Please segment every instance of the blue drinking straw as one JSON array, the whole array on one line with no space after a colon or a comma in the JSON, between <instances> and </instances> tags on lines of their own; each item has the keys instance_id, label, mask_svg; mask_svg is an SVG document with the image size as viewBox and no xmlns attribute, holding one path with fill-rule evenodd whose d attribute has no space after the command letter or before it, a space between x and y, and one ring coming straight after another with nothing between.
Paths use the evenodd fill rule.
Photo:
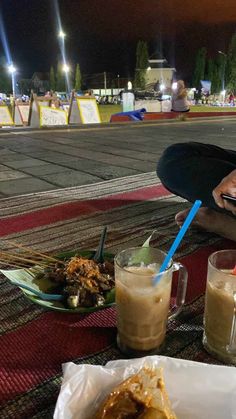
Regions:
<instances>
[{"instance_id":1,"label":"blue drinking straw","mask_svg":"<svg viewBox=\"0 0 236 419\"><path fill-rule=\"evenodd\" d=\"M153 284L154 286L158 284L162 276L161 274L167 269L170 261L183 238L192 221L196 214L202 203L202 201L200 200L196 200L190 211L176 237L171 247L162 264L158 273L154 278L153 280Z\"/></svg>"}]
</instances>

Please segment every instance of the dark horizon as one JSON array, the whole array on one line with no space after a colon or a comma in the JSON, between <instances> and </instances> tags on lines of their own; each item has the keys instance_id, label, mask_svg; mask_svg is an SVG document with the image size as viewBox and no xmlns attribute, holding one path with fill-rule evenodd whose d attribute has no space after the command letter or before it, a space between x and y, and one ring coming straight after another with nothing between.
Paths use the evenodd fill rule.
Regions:
<instances>
[{"instance_id":1,"label":"dark horizon","mask_svg":"<svg viewBox=\"0 0 236 419\"><path fill-rule=\"evenodd\" d=\"M192 2L191 11L187 6L187 0L183 0L180 9L178 0L160 0L157 5L155 0L151 0L147 3L142 0L137 1L135 9L132 0L123 0L122 4L117 6L117 2L113 0L80 0L80 2L73 0L60 0L59 4L62 26L66 34L66 45L68 60L71 64L80 63L82 74L100 73L104 71L116 73L123 77L132 77L135 66L135 55L136 45L139 39L148 41L150 54L158 50L166 57L170 65L176 68L178 76L190 82L194 66L195 55L198 48L203 47L207 48L209 56L213 57L217 55L218 50L227 51L230 40L236 28L236 9L234 1L228 0L227 9L213 0ZM57 21L53 5L56 0L22 0L16 4L15 0L2 0L0 8L1 10L12 59L18 69L20 79L29 77L35 72L48 72L51 65L56 66L60 52L57 35ZM5 55L0 41L0 57Z\"/></svg>"}]
</instances>

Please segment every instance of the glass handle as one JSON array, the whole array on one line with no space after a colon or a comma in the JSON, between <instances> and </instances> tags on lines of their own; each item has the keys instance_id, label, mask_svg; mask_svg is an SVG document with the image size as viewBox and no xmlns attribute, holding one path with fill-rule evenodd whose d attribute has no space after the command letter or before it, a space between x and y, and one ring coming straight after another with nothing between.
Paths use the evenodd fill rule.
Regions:
<instances>
[{"instance_id":1,"label":"glass handle","mask_svg":"<svg viewBox=\"0 0 236 419\"><path fill-rule=\"evenodd\" d=\"M182 309L185 302L186 292L187 291L188 273L186 267L180 263L175 262L173 265L173 272L177 271L179 272L178 277L178 281L177 292L175 300L175 303L169 314L169 319L171 319L175 317L179 314Z\"/></svg>"},{"instance_id":2,"label":"glass handle","mask_svg":"<svg viewBox=\"0 0 236 419\"><path fill-rule=\"evenodd\" d=\"M233 312L233 316L231 329L230 338L230 342L228 346L227 345L227 350L230 354L231 352L235 353L236 349L236 292L234 292L233 295L233 305L234 303Z\"/></svg>"}]
</instances>

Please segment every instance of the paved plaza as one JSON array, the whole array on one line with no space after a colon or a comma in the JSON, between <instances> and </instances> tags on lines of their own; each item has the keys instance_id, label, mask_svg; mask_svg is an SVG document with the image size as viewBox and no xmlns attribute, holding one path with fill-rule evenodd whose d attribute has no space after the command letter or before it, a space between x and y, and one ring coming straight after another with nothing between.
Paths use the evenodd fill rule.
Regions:
<instances>
[{"instance_id":1,"label":"paved plaza","mask_svg":"<svg viewBox=\"0 0 236 419\"><path fill-rule=\"evenodd\" d=\"M156 163L163 150L169 145L176 142L195 141L209 143L236 150L236 118L223 118L192 121L187 121L139 123L79 127L67 129L39 130L1 129L0 134L0 198L5 197L74 186L89 184L121 177L154 171L156 167Z\"/></svg>"}]
</instances>

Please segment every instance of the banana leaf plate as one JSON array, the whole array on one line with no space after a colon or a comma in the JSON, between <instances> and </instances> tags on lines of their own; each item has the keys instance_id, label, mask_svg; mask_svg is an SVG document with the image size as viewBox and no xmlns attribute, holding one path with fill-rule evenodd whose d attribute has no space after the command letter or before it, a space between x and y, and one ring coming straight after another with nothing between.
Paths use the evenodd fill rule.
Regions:
<instances>
[{"instance_id":1,"label":"banana leaf plate","mask_svg":"<svg viewBox=\"0 0 236 419\"><path fill-rule=\"evenodd\" d=\"M28 285L38 291L46 293L52 293L58 294L55 287L55 283L51 281L44 277L38 278L37 274L29 273L30 269L25 269L3 270L1 268L0 272L6 277L14 284L15 282L20 283L23 285ZM90 313L113 306L115 303L115 289L113 289L107 293L105 304L101 306L93 307L78 307L74 309L68 308L64 306L63 302L59 301L53 301L43 300L35 295L31 292L22 288L21 289L22 291L28 299L35 303L48 309L49 309L61 312L74 313ZM89 259L95 255L95 251L89 250L71 250L73 251L64 252L54 256L59 259L68 259L75 255L79 255L85 257ZM113 261L115 256L104 251L104 256L105 260Z\"/></svg>"}]
</instances>

